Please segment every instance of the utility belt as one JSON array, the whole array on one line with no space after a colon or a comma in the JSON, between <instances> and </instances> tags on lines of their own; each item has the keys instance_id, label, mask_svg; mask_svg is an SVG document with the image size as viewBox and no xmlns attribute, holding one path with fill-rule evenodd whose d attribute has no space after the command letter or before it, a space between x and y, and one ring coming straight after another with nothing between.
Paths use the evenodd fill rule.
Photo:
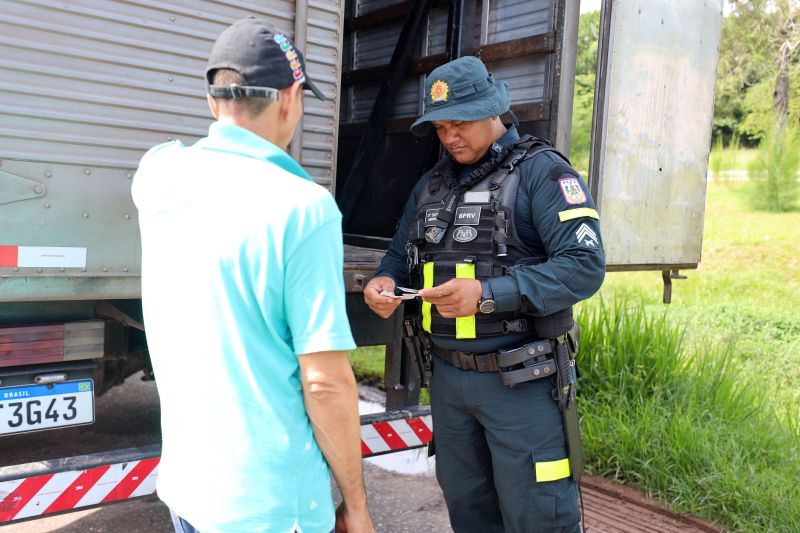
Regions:
<instances>
[{"instance_id":1,"label":"utility belt","mask_svg":"<svg viewBox=\"0 0 800 533\"><path fill-rule=\"evenodd\" d=\"M553 400L557 403L561 413L568 453L571 479L578 482L584 470L584 461L576 403L576 376L575 357L578 351L580 331L576 324L553 339L537 340L514 349L481 354L441 348L432 345L430 338L421 328L417 319L408 317L404 321L404 348L417 364L422 386L427 386L431 372L431 353L460 369L481 372L498 372L504 385L511 387L524 382L537 380L547 377L555 377L555 387L552 391Z\"/></svg>"},{"instance_id":2,"label":"utility belt","mask_svg":"<svg viewBox=\"0 0 800 533\"><path fill-rule=\"evenodd\" d=\"M459 369L480 372L499 372L503 384L510 387L528 381L536 380L556 375L557 363L554 357L555 344L558 340L538 340L514 349L481 354L448 349L432 346L433 353Z\"/></svg>"}]
</instances>

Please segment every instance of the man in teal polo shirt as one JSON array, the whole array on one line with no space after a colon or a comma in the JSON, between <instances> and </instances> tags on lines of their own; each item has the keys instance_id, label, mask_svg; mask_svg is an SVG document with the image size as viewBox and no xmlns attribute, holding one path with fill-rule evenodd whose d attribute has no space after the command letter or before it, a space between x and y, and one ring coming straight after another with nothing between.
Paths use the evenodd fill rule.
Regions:
<instances>
[{"instance_id":1,"label":"man in teal polo shirt","mask_svg":"<svg viewBox=\"0 0 800 533\"><path fill-rule=\"evenodd\" d=\"M344 303L341 215L329 192L317 184L285 151L302 114L302 92L304 87L323 97L308 77L303 56L293 43L264 20L249 18L238 21L222 33L213 47L206 72L211 112L215 119L207 136L189 148L177 141L152 148L142 160L132 188L142 234L142 295L148 343L161 400L163 445L157 489L160 498L172 509L176 531L229 532L329 532L337 525L337 531L372 532L362 477L356 385L345 351L354 348ZM345 499L335 521L330 485L329 466Z\"/></svg>"}]
</instances>

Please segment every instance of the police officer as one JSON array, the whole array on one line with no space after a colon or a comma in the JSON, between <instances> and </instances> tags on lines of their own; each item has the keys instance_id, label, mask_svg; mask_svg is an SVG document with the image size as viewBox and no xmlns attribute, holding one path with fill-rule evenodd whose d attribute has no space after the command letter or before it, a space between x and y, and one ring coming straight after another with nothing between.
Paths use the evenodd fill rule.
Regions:
<instances>
[{"instance_id":1,"label":"police officer","mask_svg":"<svg viewBox=\"0 0 800 533\"><path fill-rule=\"evenodd\" d=\"M514 125L506 127L499 117L510 109L507 83L495 80L477 57L462 57L435 69L425 80L424 113L410 128L415 135L424 135L432 125L448 155L420 179L407 203L390 247L364 292L367 305L382 318L390 316L402 300L392 297L399 286L421 289L420 326L433 353L430 386L436 453L436 473L446 501L452 526L457 533L578 531L580 519L574 457L569 458L564 424L557 400L574 375L574 366L557 371L554 354L568 344L574 357L572 305L595 294L604 279L605 263L596 210L585 183L565 158L544 142L529 136L520 137Z\"/></svg>"}]
</instances>

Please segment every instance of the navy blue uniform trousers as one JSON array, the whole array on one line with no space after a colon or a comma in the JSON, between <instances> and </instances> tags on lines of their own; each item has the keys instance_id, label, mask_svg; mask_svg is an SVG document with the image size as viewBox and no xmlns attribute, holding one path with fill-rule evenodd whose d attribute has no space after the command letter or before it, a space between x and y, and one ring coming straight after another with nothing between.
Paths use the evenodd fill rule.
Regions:
<instances>
[{"instance_id":1,"label":"navy blue uniform trousers","mask_svg":"<svg viewBox=\"0 0 800 533\"><path fill-rule=\"evenodd\" d=\"M456 533L481 533L580 532L577 485L569 477L552 481L536 482L535 463L563 460L567 455L562 419L556 402L552 399L551 392L555 385L552 377L523 383L511 388L504 386L498 373L481 373L458 369L435 355L430 387L436 457L436 474L448 507L452 527Z\"/></svg>"}]
</instances>

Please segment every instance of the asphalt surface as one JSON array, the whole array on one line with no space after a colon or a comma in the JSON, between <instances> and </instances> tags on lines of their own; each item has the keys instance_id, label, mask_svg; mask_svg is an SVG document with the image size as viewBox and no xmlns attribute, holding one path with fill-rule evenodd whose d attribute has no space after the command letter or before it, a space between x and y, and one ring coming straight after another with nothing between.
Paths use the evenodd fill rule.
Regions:
<instances>
[{"instance_id":1,"label":"asphalt surface","mask_svg":"<svg viewBox=\"0 0 800 533\"><path fill-rule=\"evenodd\" d=\"M96 400L96 421L93 425L18 435L0 438L0 466L14 465L49 459L160 443L160 415L157 390L154 382L143 382L137 374ZM449 522L440 489L432 475L405 475L387 471L365 462L365 481L369 497L371 514L377 530L390 533L413 532L450 532ZM156 497L146 499L138 499L97 508L7 525L1 528L3 533L38 533L49 532L72 533L169 533L173 531L168 510ZM373 394L369 399L379 399Z\"/></svg>"}]
</instances>

